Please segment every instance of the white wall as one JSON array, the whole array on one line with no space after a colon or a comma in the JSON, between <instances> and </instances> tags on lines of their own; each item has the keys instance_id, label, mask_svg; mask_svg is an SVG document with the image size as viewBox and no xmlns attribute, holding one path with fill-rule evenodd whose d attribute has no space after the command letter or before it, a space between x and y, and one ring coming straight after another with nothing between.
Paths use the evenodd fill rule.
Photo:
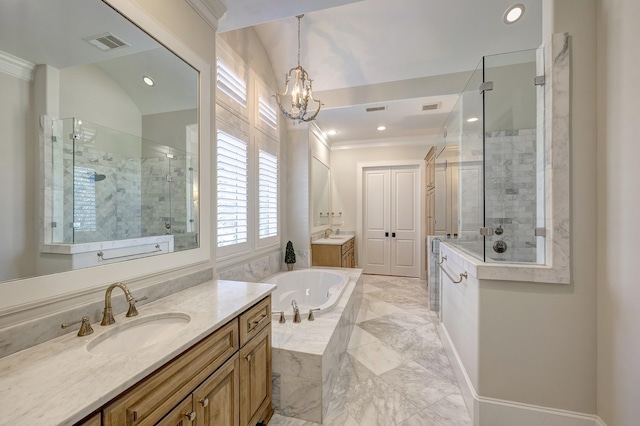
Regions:
<instances>
[{"instance_id":1,"label":"white wall","mask_svg":"<svg viewBox=\"0 0 640 426\"><path fill-rule=\"evenodd\" d=\"M332 198L331 207L334 212L342 212L344 224L341 228L347 231L356 231L357 223L357 162L364 162L407 160L423 160L432 145L426 139L423 145L401 145L402 141L398 141L396 146L392 142L384 146L365 147L354 149L335 149L331 151L331 166Z\"/></svg>"},{"instance_id":2,"label":"white wall","mask_svg":"<svg viewBox=\"0 0 640 426\"><path fill-rule=\"evenodd\" d=\"M640 231L638 216L640 209L640 170L638 166L640 125L639 114L640 86L638 82L640 59L638 44L640 40L640 3L636 0L598 0L598 137L597 191L598 201L598 249L597 254L598 276L598 393L597 397L598 415L610 426L629 426L638 424L640 417L640 292L638 281L638 270Z\"/></svg>"},{"instance_id":3,"label":"white wall","mask_svg":"<svg viewBox=\"0 0 640 426\"><path fill-rule=\"evenodd\" d=\"M37 161L38 139L35 134L36 122L34 122L32 82L16 78L0 72L0 128L4 130L0 138L0 197L6 207L3 211L3 234L0 246L0 281L33 275L35 271L34 255L37 240L36 229L37 183L36 178L38 167Z\"/></svg>"},{"instance_id":4,"label":"white wall","mask_svg":"<svg viewBox=\"0 0 640 426\"><path fill-rule=\"evenodd\" d=\"M198 120L196 109L189 110L175 111L155 114L151 114L142 116L142 124L141 135L143 139L158 144L175 148L185 152L187 151L186 142L186 129L188 125L196 124Z\"/></svg>"},{"instance_id":5,"label":"white wall","mask_svg":"<svg viewBox=\"0 0 640 426\"><path fill-rule=\"evenodd\" d=\"M113 79L93 65L88 64L60 70L60 118L76 117L90 122L136 136L141 136L141 129L142 121L140 112L135 104L124 90Z\"/></svg>"},{"instance_id":6,"label":"white wall","mask_svg":"<svg viewBox=\"0 0 640 426\"><path fill-rule=\"evenodd\" d=\"M596 214L596 107L595 91L596 77L596 40L595 36L596 0L554 0L545 3L550 33L569 32L571 39L571 140L570 144L571 166L571 284L567 285L496 281L482 282L480 291L479 380L478 393L483 396L595 415L596 409L596 236L594 231L597 227Z\"/></svg>"}]
</instances>

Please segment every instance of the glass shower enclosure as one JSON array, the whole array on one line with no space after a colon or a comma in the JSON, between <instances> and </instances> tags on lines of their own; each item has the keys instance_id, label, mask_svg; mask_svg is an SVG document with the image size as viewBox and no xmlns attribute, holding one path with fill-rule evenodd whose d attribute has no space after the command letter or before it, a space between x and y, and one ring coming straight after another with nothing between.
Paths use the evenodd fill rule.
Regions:
<instances>
[{"instance_id":1,"label":"glass shower enclosure","mask_svg":"<svg viewBox=\"0 0 640 426\"><path fill-rule=\"evenodd\" d=\"M436 173L442 175L436 183L447 187L436 200L437 235L484 262L545 264L544 216L545 180L544 155L544 79L544 69L542 50L538 49L484 57L472 75L437 138L436 149Z\"/></svg>"},{"instance_id":2,"label":"glass shower enclosure","mask_svg":"<svg viewBox=\"0 0 640 426\"><path fill-rule=\"evenodd\" d=\"M198 220L197 213L198 162L197 157L183 151L77 118L52 120L51 185L53 189L50 208L54 225L51 229L51 243L56 244L77 244L166 235L174 235L174 251L197 247Z\"/></svg>"}]
</instances>

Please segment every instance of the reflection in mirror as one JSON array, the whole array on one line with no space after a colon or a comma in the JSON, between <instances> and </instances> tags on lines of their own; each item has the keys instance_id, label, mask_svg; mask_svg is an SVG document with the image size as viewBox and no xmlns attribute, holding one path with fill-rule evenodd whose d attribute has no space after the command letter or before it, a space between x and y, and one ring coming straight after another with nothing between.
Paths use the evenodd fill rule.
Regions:
<instances>
[{"instance_id":1,"label":"reflection in mirror","mask_svg":"<svg viewBox=\"0 0 640 426\"><path fill-rule=\"evenodd\" d=\"M0 129L5 136L1 142L0 169L2 173L0 196L9 210L6 219L8 225L7 238L0 248L0 281L44 275L198 247L198 72L192 67L100 0L0 0L0 124Z\"/></svg>"},{"instance_id":2,"label":"reflection in mirror","mask_svg":"<svg viewBox=\"0 0 640 426\"><path fill-rule=\"evenodd\" d=\"M312 222L313 227L328 225L330 225L330 209L329 205L330 189L329 168L316 158L312 156L312 209L313 213Z\"/></svg>"}]
</instances>

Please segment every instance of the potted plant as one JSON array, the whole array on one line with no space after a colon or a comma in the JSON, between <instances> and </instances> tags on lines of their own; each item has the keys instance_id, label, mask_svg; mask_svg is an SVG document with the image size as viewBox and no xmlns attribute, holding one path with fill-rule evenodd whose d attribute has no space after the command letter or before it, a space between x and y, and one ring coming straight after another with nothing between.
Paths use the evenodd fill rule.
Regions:
<instances>
[{"instance_id":1,"label":"potted plant","mask_svg":"<svg viewBox=\"0 0 640 426\"><path fill-rule=\"evenodd\" d=\"M296 261L295 254L292 242L288 241L286 246L285 257L285 262L289 271L293 270L293 266Z\"/></svg>"}]
</instances>

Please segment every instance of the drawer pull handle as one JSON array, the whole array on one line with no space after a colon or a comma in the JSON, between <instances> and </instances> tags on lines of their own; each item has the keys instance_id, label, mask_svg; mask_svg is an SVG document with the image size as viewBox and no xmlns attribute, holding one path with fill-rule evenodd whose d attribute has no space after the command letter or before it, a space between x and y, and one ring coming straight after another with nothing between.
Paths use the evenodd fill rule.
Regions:
<instances>
[{"instance_id":1,"label":"drawer pull handle","mask_svg":"<svg viewBox=\"0 0 640 426\"><path fill-rule=\"evenodd\" d=\"M203 398L205 399L201 399L199 402L203 407L207 407L209 405L209 401L208 398Z\"/></svg>"},{"instance_id":2,"label":"drawer pull handle","mask_svg":"<svg viewBox=\"0 0 640 426\"><path fill-rule=\"evenodd\" d=\"M137 411L133 411L132 414L132 418L133 422L137 421L138 417L138 415Z\"/></svg>"},{"instance_id":3,"label":"drawer pull handle","mask_svg":"<svg viewBox=\"0 0 640 426\"><path fill-rule=\"evenodd\" d=\"M251 362L252 356L252 354L248 354L245 358L248 362Z\"/></svg>"},{"instance_id":4,"label":"drawer pull handle","mask_svg":"<svg viewBox=\"0 0 640 426\"><path fill-rule=\"evenodd\" d=\"M254 325L250 327L250 331L251 330L255 328L261 323L269 317L265 314L260 319L256 321L253 321L250 323Z\"/></svg>"},{"instance_id":5,"label":"drawer pull handle","mask_svg":"<svg viewBox=\"0 0 640 426\"><path fill-rule=\"evenodd\" d=\"M194 412L190 412L192 413L186 413L185 415L190 422L192 422L194 421L196 417L196 413Z\"/></svg>"}]
</instances>

